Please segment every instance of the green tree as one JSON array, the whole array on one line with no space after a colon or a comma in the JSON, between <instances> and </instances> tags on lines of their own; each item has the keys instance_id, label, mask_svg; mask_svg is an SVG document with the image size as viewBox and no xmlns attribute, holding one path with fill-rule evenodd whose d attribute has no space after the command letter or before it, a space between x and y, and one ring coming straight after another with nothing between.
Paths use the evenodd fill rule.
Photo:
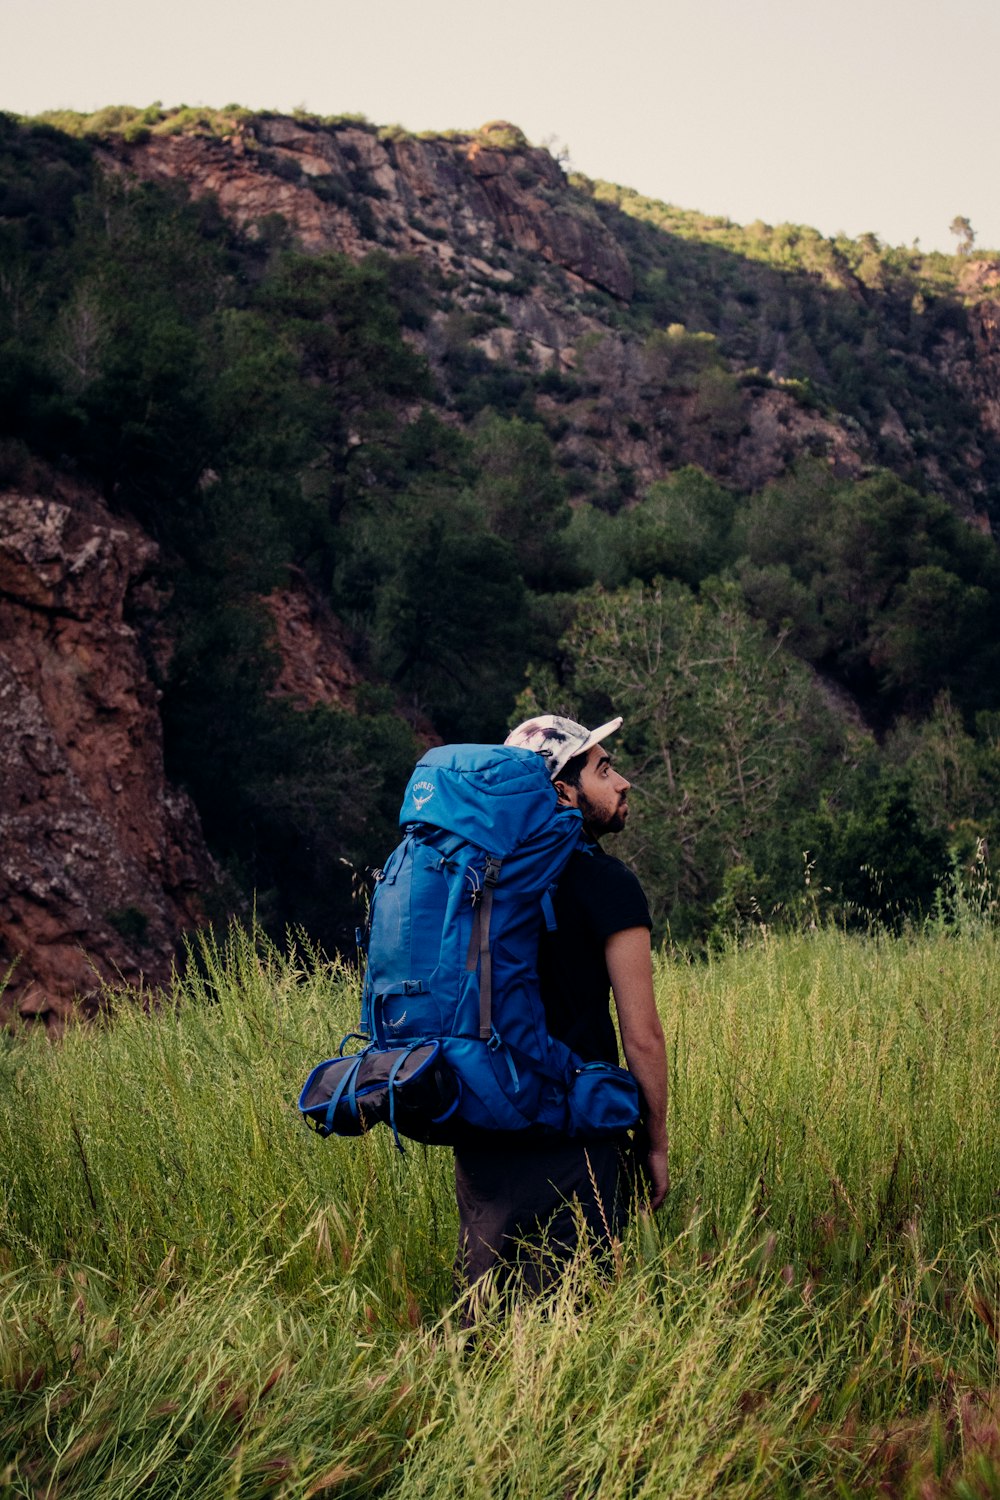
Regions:
<instances>
[{"instance_id":1,"label":"green tree","mask_svg":"<svg viewBox=\"0 0 1000 1500\"><path fill-rule=\"evenodd\" d=\"M699 598L678 582L585 597L563 645L569 662L571 691L584 716L612 711L625 714L624 745L627 772L636 782L635 813L622 845L644 878L660 921L668 917L677 932L696 930L707 920L728 866L748 863L755 842L813 788L841 749L841 735L802 666L750 618L734 584L705 583Z\"/></svg>"},{"instance_id":2,"label":"green tree","mask_svg":"<svg viewBox=\"0 0 1000 1500\"><path fill-rule=\"evenodd\" d=\"M357 265L340 255L309 256L289 251L277 256L255 296L254 305L271 327L276 338L295 351L302 380L315 391L318 409L312 432L321 451L330 519L338 524L348 507L385 476L391 481L395 448L401 423L394 403L428 396L431 387L426 362L405 343L386 268L381 261L369 259Z\"/></svg>"},{"instance_id":3,"label":"green tree","mask_svg":"<svg viewBox=\"0 0 1000 1500\"><path fill-rule=\"evenodd\" d=\"M1000 564L994 543L963 523L943 500L922 495L885 471L860 482L839 481L826 466L810 462L750 499L739 515L734 545L743 553L737 568L748 598L775 629L787 629L790 643L845 684L878 715L887 717L901 709L927 712L937 692L948 683L966 708L992 707L996 694L997 628L1000 623Z\"/></svg>"},{"instance_id":4,"label":"green tree","mask_svg":"<svg viewBox=\"0 0 1000 1500\"><path fill-rule=\"evenodd\" d=\"M401 518L399 563L380 588L374 623L377 665L391 683L422 713L430 715L443 736L466 740L502 738L509 711L522 680L529 653L531 625L526 591L511 544L483 530L474 510L458 506Z\"/></svg>"},{"instance_id":5,"label":"green tree","mask_svg":"<svg viewBox=\"0 0 1000 1500\"><path fill-rule=\"evenodd\" d=\"M720 367L722 362L716 339L712 334L703 332L689 332L682 323L674 323L667 328L654 330L646 339L643 349L643 373L646 381L656 388L691 393L698 389L699 379L711 369Z\"/></svg>"},{"instance_id":6,"label":"green tree","mask_svg":"<svg viewBox=\"0 0 1000 1500\"><path fill-rule=\"evenodd\" d=\"M563 535L571 517L563 481L555 464L551 444L541 425L515 417L507 419L489 410L478 419L473 430L472 463L475 475L471 493L483 513L488 529L511 546L523 578L530 588L542 589L566 583L568 560Z\"/></svg>"},{"instance_id":7,"label":"green tree","mask_svg":"<svg viewBox=\"0 0 1000 1500\"><path fill-rule=\"evenodd\" d=\"M922 821L915 805L909 778L870 754L837 799L823 799L818 812L793 819L788 836L788 846L801 851L811 870L811 889L819 894L819 905L843 920L864 925L874 920L896 928L907 920L929 912L948 871L947 847L943 835Z\"/></svg>"},{"instance_id":8,"label":"green tree","mask_svg":"<svg viewBox=\"0 0 1000 1500\"><path fill-rule=\"evenodd\" d=\"M568 535L584 576L613 589L633 580L650 582L658 576L677 579L695 587L706 576L717 573L733 559L731 533L736 500L733 494L697 468L689 465L653 484L638 504L613 516L586 504L575 510Z\"/></svg>"},{"instance_id":9,"label":"green tree","mask_svg":"<svg viewBox=\"0 0 1000 1500\"><path fill-rule=\"evenodd\" d=\"M959 682L970 654L979 644L988 630L991 600L986 588L966 583L952 571L935 564L913 567L893 593L887 611L873 619L869 638L872 664L881 671L889 684L907 687L912 701L921 705L930 703L943 682Z\"/></svg>"},{"instance_id":10,"label":"green tree","mask_svg":"<svg viewBox=\"0 0 1000 1500\"><path fill-rule=\"evenodd\" d=\"M886 740L886 761L907 775L914 804L923 824L945 836L951 849L961 857L967 857L981 839L993 851L1000 840L1000 743L996 734L996 714L978 714L975 733L970 733L949 691L942 692L936 700L931 713L924 721L901 720Z\"/></svg>"}]
</instances>

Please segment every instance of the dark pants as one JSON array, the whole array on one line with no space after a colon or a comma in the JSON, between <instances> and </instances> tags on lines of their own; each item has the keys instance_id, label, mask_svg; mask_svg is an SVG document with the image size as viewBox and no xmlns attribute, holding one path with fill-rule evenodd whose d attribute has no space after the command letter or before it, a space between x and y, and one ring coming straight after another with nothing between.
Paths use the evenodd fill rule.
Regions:
<instances>
[{"instance_id":1,"label":"dark pants","mask_svg":"<svg viewBox=\"0 0 1000 1500\"><path fill-rule=\"evenodd\" d=\"M471 1286L493 1270L497 1289L504 1291L516 1267L525 1293L536 1294L553 1285L576 1249L581 1218L586 1236L598 1251L607 1251L613 1238L620 1238L634 1190L631 1149L627 1136L587 1142L537 1143L527 1148L519 1142L506 1151L497 1144L455 1148L456 1190L460 1222L456 1277L460 1287Z\"/></svg>"}]
</instances>

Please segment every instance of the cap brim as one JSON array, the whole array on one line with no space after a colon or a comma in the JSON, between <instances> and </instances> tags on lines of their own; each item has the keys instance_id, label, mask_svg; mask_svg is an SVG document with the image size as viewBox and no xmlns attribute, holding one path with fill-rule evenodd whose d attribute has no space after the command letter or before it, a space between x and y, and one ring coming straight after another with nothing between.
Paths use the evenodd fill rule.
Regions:
<instances>
[{"instance_id":1,"label":"cap brim","mask_svg":"<svg viewBox=\"0 0 1000 1500\"><path fill-rule=\"evenodd\" d=\"M579 755L587 753L608 736L620 728L623 722L623 718L619 716L592 731L584 745L574 754Z\"/></svg>"}]
</instances>

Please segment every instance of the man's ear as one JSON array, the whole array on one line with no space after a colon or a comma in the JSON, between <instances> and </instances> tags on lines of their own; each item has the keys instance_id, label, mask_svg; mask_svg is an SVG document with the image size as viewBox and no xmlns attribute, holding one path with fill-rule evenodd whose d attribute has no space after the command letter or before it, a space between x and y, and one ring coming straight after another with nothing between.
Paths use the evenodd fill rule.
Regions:
<instances>
[{"instance_id":1,"label":"man's ear","mask_svg":"<svg viewBox=\"0 0 1000 1500\"><path fill-rule=\"evenodd\" d=\"M559 805L574 807L577 805L576 798L576 788L569 785L567 782L556 779L553 784L557 792Z\"/></svg>"}]
</instances>

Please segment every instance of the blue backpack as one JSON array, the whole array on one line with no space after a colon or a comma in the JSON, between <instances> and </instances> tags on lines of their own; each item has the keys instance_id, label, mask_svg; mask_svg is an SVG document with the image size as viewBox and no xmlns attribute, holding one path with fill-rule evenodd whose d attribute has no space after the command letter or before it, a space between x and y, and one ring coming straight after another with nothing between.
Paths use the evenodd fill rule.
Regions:
<instances>
[{"instance_id":1,"label":"blue backpack","mask_svg":"<svg viewBox=\"0 0 1000 1500\"><path fill-rule=\"evenodd\" d=\"M537 952L542 920L555 927L551 893L573 850L583 845L579 812L560 806L542 758L533 751L504 746L456 745L432 749L418 762L399 813L404 837L377 876L370 908L359 1039L366 1044L360 1052L331 1058L314 1069L302 1091L298 1108L319 1134L357 1134L384 1120L398 1136L451 1145L488 1130L593 1137L632 1126L638 1121L638 1088L629 1073L609 1063L587 1063L548 1034L539 988Z\"/></svg>"}]
</instances>

